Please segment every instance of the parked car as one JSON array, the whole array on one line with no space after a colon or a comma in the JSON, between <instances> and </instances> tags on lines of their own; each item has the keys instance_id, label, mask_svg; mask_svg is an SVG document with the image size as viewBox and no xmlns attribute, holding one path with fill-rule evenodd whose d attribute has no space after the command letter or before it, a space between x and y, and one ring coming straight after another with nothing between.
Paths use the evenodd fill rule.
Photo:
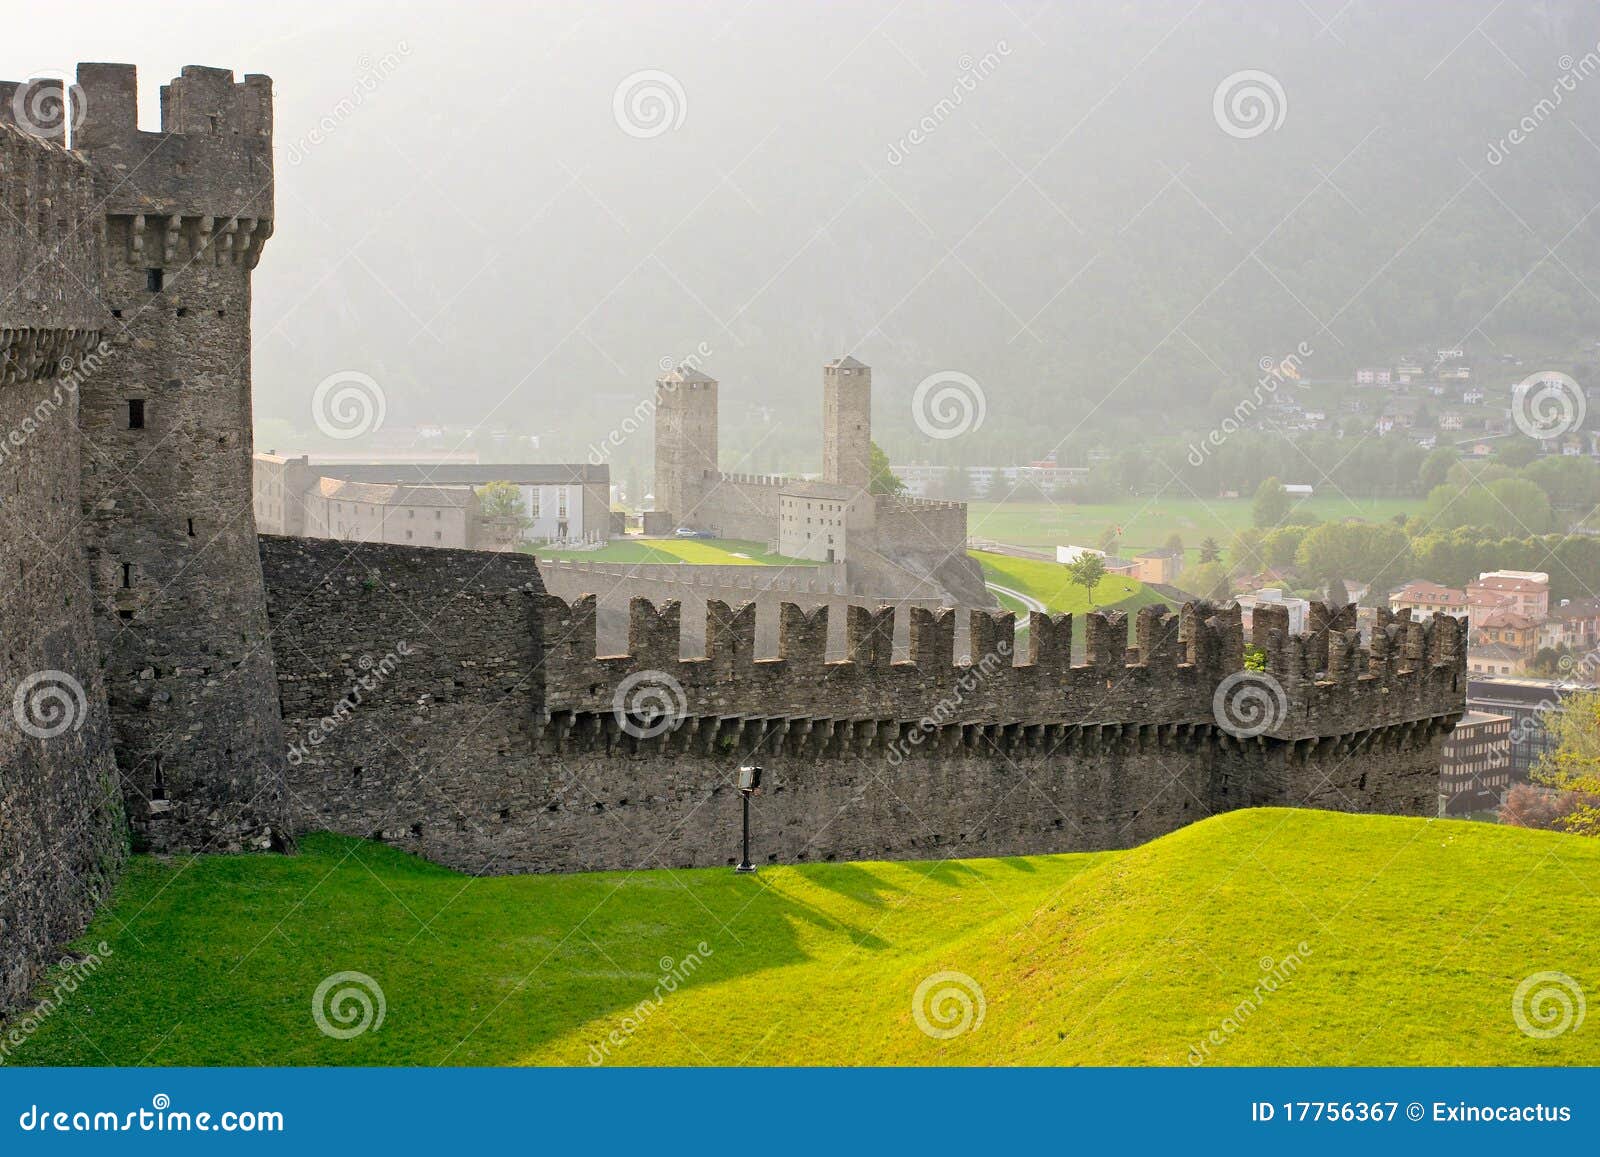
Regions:
<instances>
[{"instance_id":1,"label":"parked car","mask_svg":"<svg viewBox=\"0 0 1600 1157\"><path fill-rule=\"evenodd\" d=\"M710 539L716 536L708 531L704 531L685 526L679 526L674 532L674 536L678 538L693 539Z\"/></svg>"}]
</instances>

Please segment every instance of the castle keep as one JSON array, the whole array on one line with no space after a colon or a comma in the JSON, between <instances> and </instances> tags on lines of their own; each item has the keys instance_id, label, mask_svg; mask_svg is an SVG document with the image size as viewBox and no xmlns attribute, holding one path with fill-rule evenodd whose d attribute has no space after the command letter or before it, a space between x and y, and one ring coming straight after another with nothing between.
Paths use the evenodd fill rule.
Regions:
<instances>
[{"instance_id":1,"label":"castle keep","mask_svg":"<svg viewBox=\"0 0 1600 1157\"><path fill-rule=\"evenodd\" d=\"M1011 614L942 608L935 596L876 611L846 597L885 572L960 587L965 508L870 495L870 369L847 357L824 367L824 476L810 484L717 473L715 381L689 369L661 379L657 489L679 519L745 538L776 538L833 564L749 604L668 575L556 568L568 598L552 595L529 556L256 534L250 483L250 278L273 226L270 81L192 66L162 91L162 133L138 132L131 66L83 64L70 94L56 81L0 89L0 646L0 1006L22 999L53 947L80 930L118 874L126 848L225 852L287 847L293 832L321 829L384 840L473 873L708 865L732 862L737 834L734 769L754 758L769 772L756 812L757 849L771 861L1004 854L1128 846L1228 807L1277 804L1421 814L1433 804L1440 742L1465 707L1465 642L1456 619L1382 615L1365 647L1349 609L1314 608L1308 633L1295 636L1281 610L1257 608L1253 633L1267 670L1247 675L1238 607L1144 608L1132 634L1121 615L1031 616L1023 655ZM617 639L602 631L605 604L581 589L597 576L634 582Z\"/></svg>"},{"instance_id":2,"label":"castle keep","mask_svg":"<svg viewBox=\"0 0 1600 1157\"><path fill-rule=\"evenodd\" d=\"M823 366L822 476L815 480L725 472L718 469L718 382L694 367L680 367L659 377L655 393L655 490L662 521L704 529L720 536L768 542L785 556L844 565L848 592L898 599L935 597L969 606L993 606L978 566L966 555L967 515L965 503L934 501L871 492L871 368L847 355Z\"/></svg>"}]
</instances>

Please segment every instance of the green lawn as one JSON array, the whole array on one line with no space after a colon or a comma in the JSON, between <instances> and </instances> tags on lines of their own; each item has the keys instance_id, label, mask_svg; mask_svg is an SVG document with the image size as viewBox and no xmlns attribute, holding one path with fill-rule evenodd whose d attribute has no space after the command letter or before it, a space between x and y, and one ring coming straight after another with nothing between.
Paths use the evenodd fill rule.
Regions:
<instances>
[{"instance_id":1,"label":"green lawn","mask_svg":"<svg viewBox=\"0 0 1600 1157\"><path fill-rule=\"evenodd\" d=\"M533 552L540 558L614 563L686 563L695 564L816 566L817 562L767 553L765 545L754 541L727 539L691 539L654 538L650 539L614 539L599 549L587 551L569 551L535 548Z\"/></svg>"},{"instance_id":2,"label":"green lawn","mask_svg":"<svg viewBox=\"0 0 1600 1157\"><path fill-rule=\"evenodd\" d=\"M725 869L469 879L379 845L326 835L307 839L298 857L136 858L112 905L78 945L107 941L113 952L9 1058L17 1064L584 1064L599 1059L628 1064L1186 1064L1192 1046L1215 1031L1210 1064L1600 1064L1600 1021L1542 1040L1518 1030L1512 993L1531 974L1564 973L1591 995L1600 992L1600 841L1481 824L1260 809L1213 818L1132 851L993 860L801 865L740 877ZM369 975L385 994L383 1025L346 1041L323 1035L312 1017L312 995L325 977L350 970ZM948 1040L919 1030L912 1003L920 985L939 972L984 1005L982 1024ZM958 1003L933 1001L931 1026Z\"/></svg>"},{"instance_id":3,"label":"green lawn","mask_svg":"<svg viewBox=\"0 0 1600 1157\"><path fill-rule=\"evenodd\" d=\"M1140 606L1167 601L1133 578L1108 574L1095 588L1093 608L1085 589L1072 583L1065 565L1047 561L1027 559L972 550L971 556L978 560L984 571L985 579L1038 599L1052 612L1081 614L1091 610L1122 610L1133 616ZM1002 604L1011 610L1013 601L1001 596Z\"/></svg>"},{"instance_id":4,"label":"green lawn","mask_svg":"<svg viewBox=\"0 0 1600 1157\"><path fill-rule=\"evenodd\" d=\"M969 502L969 536L1017 546L1047 550L1059 545L1097 545L1108 526L1122 526L1124 536L1119 551L1126 556L1163 546L1172 533L1181 536L1191 562L1196 559L1199 543L1209 535L1225 548L1235 532L1251 525L1251 499L1161 498L1133 498L1115 503L1074 505L1066 502L1003 503ZM1306 499L1297 508L1328 522L1357 517L1369 521L1383 521L1398 513L1415 513L1421 500L1387 499L1352 502L1331 491Z\"/></svg>"}]
</instances>

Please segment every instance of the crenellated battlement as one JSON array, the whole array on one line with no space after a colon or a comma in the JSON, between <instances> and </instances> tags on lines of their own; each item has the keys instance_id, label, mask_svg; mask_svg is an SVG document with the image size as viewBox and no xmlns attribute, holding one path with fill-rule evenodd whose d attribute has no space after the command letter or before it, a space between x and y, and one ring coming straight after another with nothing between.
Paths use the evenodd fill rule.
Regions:
<instances>
[{"instance_id":1,"label":"crenellated battlement","mask_svg":"<svg viewBox=\"0 0 1600 1157\"><path fill-rule=\"evenodd\" d=\"M1292 637L1286 622L1258 610L1254 629L1268 663L1263 675L1244 673L1245 646L1239 608L1191 602L1177 614L1156 605L1140 609L1129 648L1127 617L1119 613L1074 615L1029 615L1026 655L1015 655L1016 620L1011 612L909 609L910 660L893 661L894 608L846 608L847 659L826 659L829 611L782 604L777 658L756 658L754 606L707 603L704 656L681 660L681 606L632 599L627 654L595 657L596 601L588 595L569 604L552 596L547 614L546 713L559 730L571 729L580 717L613 715L619 727L637 713L643 730L669 734L685 721L704 718L833 721L1022 727L1144 725L1218 728L1223 733L1301 742L1460 714L1465 668L1464 626L1446 615L1423 624L1404 615L1381 615L1371 647L1360 644L1352 609L1316 608L1309 633ZM970 615L970 659L955 662L956 614ZM1071 663L1075 628L1084 631L1084 663ZM667 694L637 696L638 688L667 688Z\"/></svg>"},{"instance_id":2,"label":"crenellated battlement","mask_svg":"<svg viewBox=\"0 0 1600 1157\"><path fill-rule=\"evenodd\" d=\"M207 258L254 267L273 222L272 79L253 74L236 83L232 70L190 65L161 90L161 132L138 130L137 70L132 64L80 63L70 94L73 127L72 148L93 163L101 175L101 194L108 225L108 256L145 267L179 266Z\"/></svg>"}]
</instances>

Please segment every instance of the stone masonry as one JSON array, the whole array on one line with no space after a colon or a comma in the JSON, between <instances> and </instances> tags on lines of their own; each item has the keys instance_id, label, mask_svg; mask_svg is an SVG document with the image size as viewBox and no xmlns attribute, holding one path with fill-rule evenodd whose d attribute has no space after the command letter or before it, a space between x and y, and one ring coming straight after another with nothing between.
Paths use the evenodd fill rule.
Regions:
<instances>
[{"instance_id":1,"label":"stone masonry","mask_svg":"<svg viewBox=\"0 0 1600 1157\"><path fill-rule=\"evenodd\" d=\"M136 845L162 851L258 849L282 841L282 741L253 515L251 469L250 280L273 221L271 80L261 75L236 83L229 70L190 66L162 90L162 132L137 131L136 72L130 65L80 65L76 98L82 103L73 144L94 174L105 239L104 323L114 345L110 372L85 383L79 416L87 463L83 481L86 548L117 748Z\"/></svg>"},{"instance_id":2,"label":"stone masonry","mask_svg":"<svg viewBox=\"0 0 1600 1157\"><path fill-rule=\"evenodd\" d=\"M1370 649L1361 647L1352 614L1317 607L1312 634L1291 637L1286 618L1260 624L1269 672L1242 680L1244 640L1237 608L1143 609L1130 650L1122 616L1085 615L1087 663L1072 666L1072 617L1031 615L1027 661L1012 653L1013 615L970 611L970 660L955 663L956 610L909 609L910 659L894 661L895 609L845 608L846 659L826 660L830 611L781 606L777 658L756 658L756 608L709 600L700 656L687 658L679 604L633 601L626 652L596 657L596 600L567 602L544 593L536 564L522 557L262 537L262 549L287 729L300 746L288 774L295 825L384 839L473 873L715 865L732 862L739 826L734 769L753 758L768 768L767 789L755 808L761 856L781 860L997 855L1129 846L1227 808L1273 804L1424 815L1436 794L1439 744L1463 709L1465 645L1456 619L1385 618ZM1259 732L1251 725L1251 697L1268 712Z\"/></svg>"}]
</instances>

